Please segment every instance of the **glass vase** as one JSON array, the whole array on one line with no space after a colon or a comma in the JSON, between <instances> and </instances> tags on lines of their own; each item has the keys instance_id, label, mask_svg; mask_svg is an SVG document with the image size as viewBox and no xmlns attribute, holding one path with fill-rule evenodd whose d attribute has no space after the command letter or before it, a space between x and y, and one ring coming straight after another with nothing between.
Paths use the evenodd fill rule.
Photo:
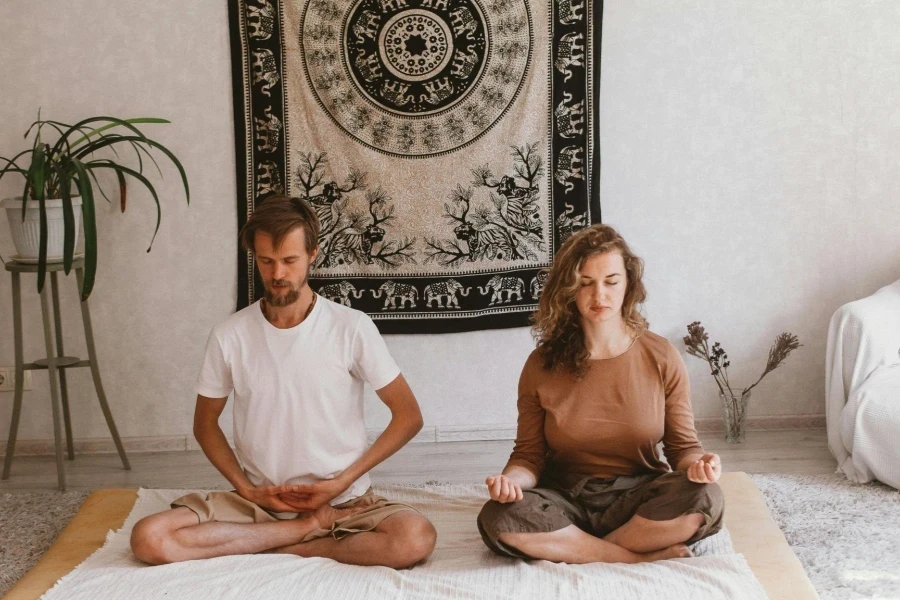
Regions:
<instances>
[{"instance_id":1,"label":"glass vase","mask_svg":"<svg viewBox=\"0 0 900 600\"><path fill-rule=\"evenodd\" d=\"M719 394L723 407L723 414L725 430L725 441L728 443L742 443L745 439L746 428L747 408L750 396L750 390L742 390L731 393L727 391Z\"/></svg>"}]
</instances>

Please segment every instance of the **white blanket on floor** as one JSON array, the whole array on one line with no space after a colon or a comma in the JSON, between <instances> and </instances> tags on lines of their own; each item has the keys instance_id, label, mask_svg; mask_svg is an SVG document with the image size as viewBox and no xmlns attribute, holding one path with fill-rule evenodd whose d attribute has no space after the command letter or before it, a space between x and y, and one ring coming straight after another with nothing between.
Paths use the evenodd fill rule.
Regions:
<instances>
[{"instance_id":1,"label":"white blanket on floor","mask_svg":"<svg viewBox=\"0 0 900 600\"><path fill-rule=\"evenodd\" d=\"M375 486L375 491L392 499L414 504L433 522L438 532L437 548L425 563L408 570L343 565L328 559L269 555L236 556L151 567L134 560L129 548L129 536L134 523L142 517L166 509L169 502L186 492L182 490L141 490L132 512L119 532L110 532L105 545L43 596L47 600L92 600L115 599L140 600L193 600L306 598L319 600L472 599L490 598L515 600L567 598L664 599L766 600L766 595L741 554L734 554L726 531L696 544L696 557L636 565L612 564L572 565L505 559L492 554L482 543L474 520L486 499L484 485L425 485L421 486Z\"/></svg>"},{"instance_id":2,"label":"white blanket on floor","mask_svg":"<svg viewBox=\"0 0 900 600\"><path fill-rule=\"evenodd\" d=\"M895 374L885 370L900 364L900 280L882 288L871 296L846 304L835 312L829 326L826 360L826 416L829 448L837 460L839 469L852 481L862 483L872 480L874 476L896 487L900 486L900 468L897 464L899 453L896 440L900 427L900 388Z\"/></svg>"}]
</instances>

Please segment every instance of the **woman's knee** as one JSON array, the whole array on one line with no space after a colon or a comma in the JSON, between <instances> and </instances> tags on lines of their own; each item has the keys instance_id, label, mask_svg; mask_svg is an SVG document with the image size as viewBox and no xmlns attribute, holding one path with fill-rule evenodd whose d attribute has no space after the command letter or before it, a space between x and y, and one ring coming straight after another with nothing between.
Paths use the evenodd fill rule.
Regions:
<instances>
[{"instance_id":1,"label":"woman's knee","mask_svg":"<svg viewBox=\"0 0 900 600\"><path fill-rule=\"evenodd\" d=\"M523 494L523 499L517 502L502 504L492 500L484 505L477 519L478 528L485 545L499 555L521 558L525 557L514 545L505 543L509 536L519 537L519 534L544 533L561 529L573 524L572 516L551 499L547 498L538 491L526 490Z\"/></svg>"},{"instance_id":2,"label":"woman's knee","mask_svg":"<svg viewBox=\"0 0 900 600\"><path fill-rule=\"evenodd\" d=\"M709 516L712 525L717 526L716 530L717 532L724 514L724 493L718 483L710 483L708 484L701 484L702 488L696 492L696 497L695 502L696 506Z\"/></svg>"},{"instance_id":3,"label":"woman's knee","mask_svg":"<svg viewBox=\"0 0 900 600\"><path fill-rule=\"evenodd\" d=\"M517 532L528 530L526 515L532 509L532 499L526 490L522 501L507 503L501 503L491 500L484 504L477 518L477 523L480 531L489 533L494 539L500 534L511 528Z\"/></svg>"},{"instance_id":4,"label":"woman's knee","mask_svg":"<svg viewBox=\"0 0 900 600\"><path fill-rule=\"evenodd\" d=\"M690 501L690 508L687 515L699 521L694 533L687 543L692 543L716 533L721 529L724 515L724 494L718 483L711 483L703 484L688 482L690 484L684 491Z\"/></svg>"},{"instance_id":5,"label":"woman's knee","mask_svg":"<svg viewBox=\"0 0 900 600\"><path fill-rule=\"evenodd\" d=\"M724 495L722 490L718 483L698 483L690 481L685 472L677 472L679 476L674 480L674 489L669 492L682 497L691 497L696 504L710 507L720 511L724 505Z\"/></svg>"},{"instance_id":6,"label":"woman's knee","mask_svg":"<svg viewBox=\"0 0 900 600\"><path fill-rule=\"evenodd\" d=\"M520 502L510 503L500 503L490 499L482 508L477 518L477 525L483 541L488 548L498 554L505 556L511 555L500 541L500 536L506 533L510 528L510 524L519 522L518 514L521 509Z\"/></svg>"}]
</instances>

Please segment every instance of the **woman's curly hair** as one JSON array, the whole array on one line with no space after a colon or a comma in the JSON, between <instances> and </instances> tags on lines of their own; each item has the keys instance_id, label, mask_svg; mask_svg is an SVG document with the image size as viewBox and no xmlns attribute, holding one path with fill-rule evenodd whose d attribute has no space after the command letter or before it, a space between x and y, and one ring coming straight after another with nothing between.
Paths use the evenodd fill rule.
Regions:
<instances>
[{"instance_id":1,"label":"woman's curly hair","mask_svg":"<svg viewBox=\"0 0 900 600\"><path fill-rule=\"evenodd\" d=\"M626 290L622 308L624 322L635 337L648 328L649 324L640 311L640 306L646 299L646 290L642 281L644 265L642 259L634 255L625 241L616 230L607 225L598 224L577 232L564 244L555 258L551 267L543 270L548 276L537 310L532 317L533 334L537 341L537 349L545 367L549 371L561 366L578 376L582 376L589 354L585 345L580 315L575 298L580 285L581 270L588 257L613 251L619 252L623 257L626 274Z\"/></svg>"}]
</instances>

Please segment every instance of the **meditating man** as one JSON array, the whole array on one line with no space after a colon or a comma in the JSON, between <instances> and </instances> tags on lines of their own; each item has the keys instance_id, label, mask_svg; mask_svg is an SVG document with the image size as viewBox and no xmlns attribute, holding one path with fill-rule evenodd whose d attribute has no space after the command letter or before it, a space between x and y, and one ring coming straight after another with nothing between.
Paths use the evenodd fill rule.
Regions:
<instances>
[{"instance_id":1,"label":"meditating man","mask_svg":"<svg viewBox=\"0 0 900 600\"><path fill-rule=\"evenodd\" d=\"M135 557L152 565L228 555L273 552L330 558L343 563L406 568L431 555L437 534L431 523L410 506L373 494L367 472L409 442L422 427L421 413L414 396L371 319L363 313L320 297L308 285L308 274L316 256L319 227L315 212L301 199L273 195L258 206L240 233L241 243L255 258L264 287L264 298L219 323L211 332L197 386L194 434L207 457L234 487L234 491L189 494L173 502L172 509L138 521L130 540ZM389 426L367 449L362 392L367 381L393 414ZM230 393L234 392L234 452L217 423Z\"/></svg>"},{"instance_id":2,"label":"meditating man","mask_svg":"<svg viewBox=\"0 0 900 600\"><path fill-rule=\"evenodd\" d=\"M566 563L617 562L630 563L691 556L686 545L720 530L725 500L717 482L722 469L718 455L705 453L697 439L691 407L688 374L679 353L666 339L647 330L648 324L638 310L646 295L642 279L643 265L616 231L606 225L595 225L571 237L559 252L550 271L534 320L539 345L526 361L518 386L518 432L513 452L503 472L486 479L492 500L485 505L477 520L484 543L501 555ZM669 464L663 463L656 448L661 440Z\"/></svg>"}]
</instances>

